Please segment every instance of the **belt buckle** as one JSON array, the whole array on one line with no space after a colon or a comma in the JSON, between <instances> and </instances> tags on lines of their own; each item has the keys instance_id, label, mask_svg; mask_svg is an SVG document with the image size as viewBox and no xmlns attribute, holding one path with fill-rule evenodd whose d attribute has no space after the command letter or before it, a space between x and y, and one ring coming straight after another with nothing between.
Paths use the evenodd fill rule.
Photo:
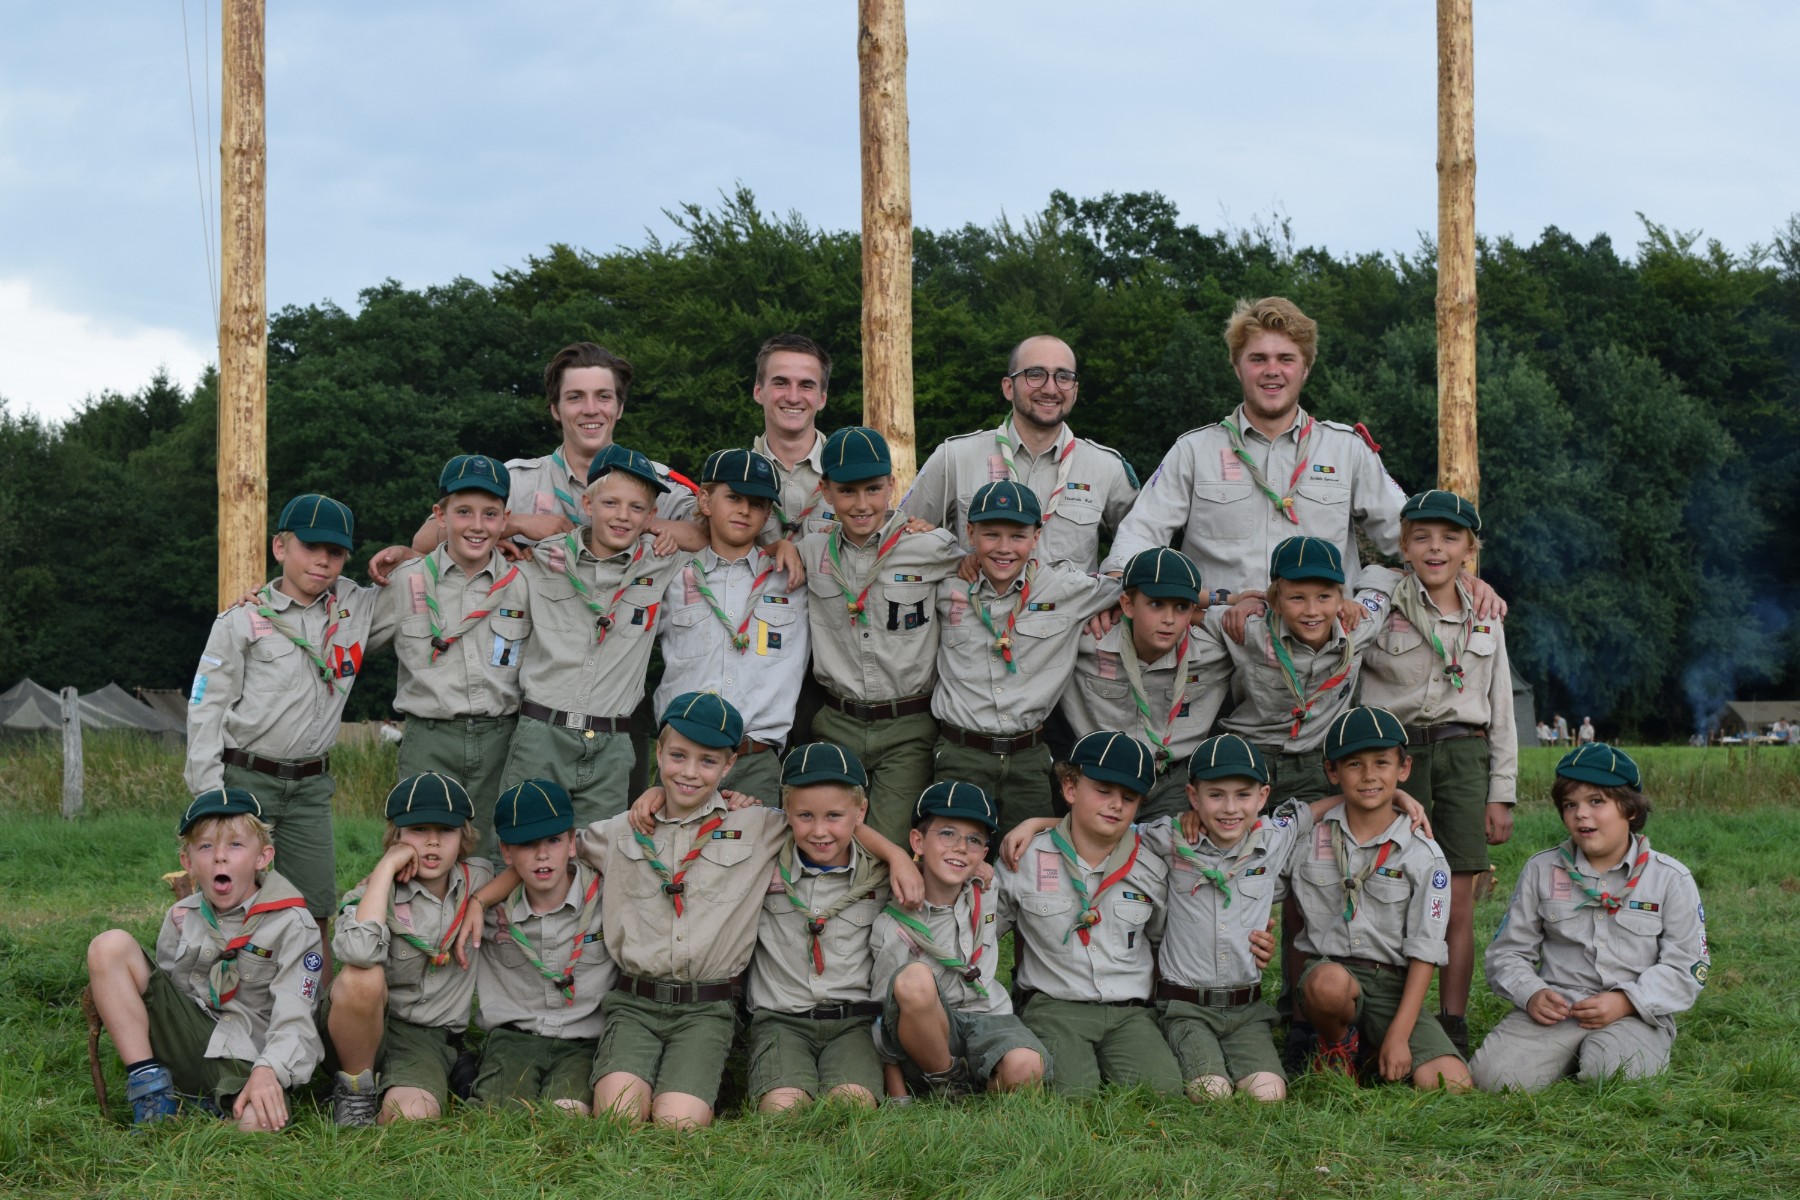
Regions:
<instances>
[{"instance_id":1,"label":"belt buckle","mask_svg":"<svg viewBox=\"0 0 1800 1200\"><path fill-rule=\"evenodd\" d=\"M563 725L572 730L584 730L586 726L586 719L584 714L571 711L563 712Z\"/></svg>"},{"instance_id":2,"label":"belt buckle","mask_svg":"<svg viewBox=\"0 0 1800 1200\"><path fill-rule=\"evenodd\" d=\"M285 781L294 781L300 778L298 765L290 762L282 761L277 763L277 768L274 774L276 778Z\"/></svg>"},{"instance_id":3,"label":"belt buckle","mask_svg":"<svg viewBox=\"0 0 1800 1200\"><path fill-rule=\"evenodd\" d=\"M651 998L655 1003L666 1004L673 1004L677 1002L676 995L679 985L670 981L658 979L652 982L652 994Z\"/></svg>"}]
</instances>

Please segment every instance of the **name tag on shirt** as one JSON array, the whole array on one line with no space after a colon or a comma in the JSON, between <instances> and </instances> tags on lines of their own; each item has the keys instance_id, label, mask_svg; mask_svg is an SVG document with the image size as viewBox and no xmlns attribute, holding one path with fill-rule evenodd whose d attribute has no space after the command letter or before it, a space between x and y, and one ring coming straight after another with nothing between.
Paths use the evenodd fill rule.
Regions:
<instances>
[{"instance_id":1,"label":"name tag on shirt","mask_svg":"<svg viewBox=\"0 0 1800 1200\"><path fill-rule=\"evenodd\" d=\"M1061 891L1061 878L1062 860L1060 852L1040 850L1037 854L1036 869L1036 890L1043 892Z\"/></svg>"}]
</instances>

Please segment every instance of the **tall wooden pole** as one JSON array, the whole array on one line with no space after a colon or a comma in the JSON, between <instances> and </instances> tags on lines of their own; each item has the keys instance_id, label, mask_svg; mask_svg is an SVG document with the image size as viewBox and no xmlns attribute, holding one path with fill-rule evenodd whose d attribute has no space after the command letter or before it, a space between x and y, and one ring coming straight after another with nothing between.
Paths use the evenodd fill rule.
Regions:
<instances>
[{"instance_id":1,"label":"tall wooden pole","mask_svg":"<svg viewBox=\"0 0 1800 1200\"><path fill-rule=\"evenodd\" d=\"M266 162L264 116L264 6L262 0L227 0L222 4L221 235L221 287L219 323L218 501L218 594L221 609L263 580L267 557L265 232Z\"/></svg>"},{"instance_id":2,"label":"tall wooden pole","mask_svg":"<svg viewBox=\"0 0 1800 1200\"><path fill-rule=\"evenodd\" d=\"M865 424L883 433L891 450L897 492L905 492L917 470L913 414L912 299L913 257L906 71L907 50L904 0L859 0L859 39L862 194L862 351Z\"/></svg>"},{"instance_id":3,"label":"tall wooden pole","mask_svg":"<svg viewBox=\"0 0 1800 1200\"><path fill-rule=\"evenodd\" d=\"M1438 0L1438 279L1436 309L1439 422L1439 486L1479 504L1480 475L1477 446L1476 349L1477 308L1474 191L1476 169L1474 139L1472 0Z\"/></svg>"}]
</instances>

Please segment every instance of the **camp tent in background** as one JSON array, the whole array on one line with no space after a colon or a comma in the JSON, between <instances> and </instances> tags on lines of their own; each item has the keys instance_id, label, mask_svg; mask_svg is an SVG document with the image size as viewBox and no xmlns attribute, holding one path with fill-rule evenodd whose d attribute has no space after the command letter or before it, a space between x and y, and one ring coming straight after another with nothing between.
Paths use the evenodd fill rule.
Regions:
<instances>
[{"instance_id":1,"label":"camp tent in background","mask_svg":"<svg viewBox=\"0 0 1800 1200\"><path fill-rule=\"evenodd\" d=\"M1738 700L1728 702L1718 722L1721 733L1735 735L1747 732L1762 734L1779 720L1790 722L1800 721L1800 700L1770 701L1749 701Z\"/></svg>"},{"instance_id":2,"label":"camp tent in background","mask_svg":"<svg viewBox=\"0 0 1800 1200\"><path fill-rule=\"evenodd\" d=\"M1530 685L1514 666L1511 675L1512 694L1517 740L1521 748L1540 745L1536 735L1536 714L1534 693Z\"/></svg>"},{"instance_id":3,"label":"camp tent in background","mask_svg":"<svg viewBox=\"0 0 1800 1200\"><path fill-rule=\"evenodd\" d=\"M156 710L135 698L115 683L109 683L106 687L81 695L78 701L82 727L86 731L132 729L178 741L185 737L185 724L183 720ZM60 733L62 726L60 694L25 678L0 695L0 730L9 735Z\"/></svg>"}]
</instances>

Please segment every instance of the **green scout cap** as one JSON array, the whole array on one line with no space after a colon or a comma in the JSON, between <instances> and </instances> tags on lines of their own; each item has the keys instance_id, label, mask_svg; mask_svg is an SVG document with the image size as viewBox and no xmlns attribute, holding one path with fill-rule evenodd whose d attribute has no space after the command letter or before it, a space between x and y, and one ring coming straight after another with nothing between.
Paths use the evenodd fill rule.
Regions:
<instances>
[{"instance_id":1,"label":"green scout cap","mask_svg":"<svg viewBox=\"0 0 1800 1200\"><path fill-rule=\"evenodd\" d=\"M1136 590L1142 594L1153 597L1183 599L1198 603L1201 582L1198 570L1187 556L1165 546L1139 552L1128 561L1121 584L1125 590Z\"/></svg>"},{"instance_id":2,"label":"green scout cap","mask_svg":"<svg viewBox=\"0 0 1800 1200\"><path fill-rule=\"evenodd\" d=\"M1323 580L1343 584L1345 579L1341 553L1336 545L1322 539L1302 536L1284 539L1276 546L1271 558L1270 574L1272 579L1301 580Z\"/></svg>"},{"instance_id":3,"label":"green scout cap","mask_svg":"<svg viewBox=\"0 0 1800 1200\"><path fill-rule=\"evenodd\" d=\"M677 696L663 714L658 727L670 726L687 738L702 745L735 750L743 739L743 719L736 708L715 692L689 692Z\"/></svg>"},{"instance_id":4,"label":"green scout cap","mask_svg":"<svg viewBox=\"0 0 1800 1200\"><path fill-rule=\"evenodd\" d=\"M781 781L783 785L796 787L824 783L834 783L857 788L865 788L869 785L866 770L856 755L845 747L828 742L816 742L794 747L784 759Z\"/></svg>"},{"instance_id":5,"label":"green scout cap","mask_svg":"<svg viewBox=\"0 0 1800 1200\"><path fill-rule=\"evenodd\" d=\"M658 475L650 460L642 453L620 446L615 443L604 448L591 462L586 482L590 486L615 469L630 474L649 485L657 493L667 493L671 489Z\"/></svg>"},{"instance_id":6,"label":"green scout cap","mask_svg":"<svg viewBox=\"0 0 1800 1200\"><path fill-rule=\"evenodd\" d=\"M1068 761L1084 775L1095 780L1117 783L1142 795L1149 793L1155 781L1154 757L1146 746L1122 732L1107 730L1100 730L1084 736L1075 744Z\"/></svg>"},{"instance_id":7,"label":"green scout cap","mask_svg":"<svg viewBox=\"0 0 1800 1200\"><path fill-rule=\"evenodd\" d=\"M181 817L178 827L178 835L185 835L197 822L208 818L247 815L261 819L263 815L260 803L252 792L242 788L215 788L202 792L195 796Z\"/></svg>"},{"instance_id":8,"label":"green scout cap","mask_svg":"<svg viewBox=\"0 0 1800 1200\"><path fill-rule=\"evenodd\" d=\"M354 520L349 508L340 502L319 494L305 494L291 499L281 511L277 532L291 532L304 543L336 545L348 551L354 550Z\"/></svg>"},{"instance_id":9,"label":"green scout cap","mask_svg":"<svg viewBox=\"0 0 1800 1200\"><path fill-rule=\"evenodd\" d=\"M440 494L447 496L461 491L478 490L489 492L504 502L510 498L510 481L507 469L500 461L489 456L463 454L451 458L441 472L439 480Z\"/></svg>"},{"instance_id":10,"label":"green scout cap","mask_svg":"<svg viewBox=\"0 0 1800 1200\"><path fill-rule=\"evenodd\" d=\"M1476 506L1455 493L1440 489L1431 489L1409 497L1405 502L1400 513L1402 520L1419 521L1441 521L1459 525L1478 534L1483 526Z\"/></svg>"},{"instance_id":11,"label":"green scout cap","mask_svg":"<svg viewBox=\"0 0 1800 1200\"><path fill-rule=\"evenodd\" d=\"M998 815L992 800L982 788L974 784L947 781L932 784L921 793L914 805L912 823L916 827L933 816L974 821L992 831L997 829Z\"/></svg>"},{"instance_id":12,"label":"green scout cap","mask_svg":"<svg viewBox=\"0 0 1800 1200\"><path fill-rule=\"evenodd\" d=\"M1624 787L1636 790L1641 789L1641 776L1637 764L1624 752L1602 742L1593 742L1578 748L1565 755L1558 763L1555 773L1559 776L1604 787Z\"/></svg>"},{"instance_id":13,"label":"green scout cap","mask_svg":"<svg viewBox=\"0 0 1800 1200\"><path fill-rule=\"evenodd\" d=\"M451 777L435 772L426 772L401 779L389 793L386 802L386 819L398 827L426 824L458 826L474 820L473 804L463 785Z\"/></svg>"},{"instance_id":14,"label":"green scout cap","mask_svg":"<svg viewBox=\"0 0 1800 1200\"><path fill-rule=\"evenodd\" d=\"M826 440L822 453L822 470L825 478L840 484L854 483L893 474L889 447L883 435L872 428L856 426L835 430Z\"/></svg>"},{"instance_id":15,"label":"green scout cap","mask_svg":"<svg viewBox=\"0 0 1800 1200\"><path fill-rule=\"evenodd\" d=\"M740 495L778 501L779 497L775 467L768 458L753 451L742 449L719 450L710 455L703 466L700 482L704 485L723 484Z\"/></svg>"},{"instance_id":16,"label":"green scout cap","mask_svg":"<svg viewBox=\"0 0 1800 1200\"><path fill-rule=\"evenodd\" d=\"M1035 493L1030 489L1010 481L1003 480L985 485L974 494L966 520L970 523L989 521L1009 521L1021 524L1041 524L1041 506Z\"/></svg>"},{"instance_id":17,"label":"green scout cap","mask_svg":"<svg viewBox=\"0 0 1800 1200\"><path fill-rule=\"evenodd\" d=\"M1350 709L1334 720L1327 733L1324 745L1324 758L1333 762L1359 751L1388 747L1405 747L1408 741L1404 726L1394 714L1384 708L1363 706Z\"/></svg>"},{"instance_id":18,"label":"green scout cap","mask_svg":"<svg viewBox=\"0 0 1800 1200\"><path fill-rule=\"evenodd\" d=\"M567 790L553 781L545 779L528 779L503 792L497 800L494 815L495 834L499 842L509 845L517 845L572 831L574 827L573 803Z\"/></svg>"},{"instance_id":19,"label":"green scout cap","mask_svg":"<svg viewBox=\"0 0 1800 1200\"><path fill-rule=\"evenodd\" d=\"M1189 761L1189 778L1196 780L1214 780L1228 778L1249 778L1260 784L1269 784L1269 777L1266 762L1256 746L1240 736L1233 734L1224 734L1205 739L1195 750Z\"/></svg>"}]
</instances>

